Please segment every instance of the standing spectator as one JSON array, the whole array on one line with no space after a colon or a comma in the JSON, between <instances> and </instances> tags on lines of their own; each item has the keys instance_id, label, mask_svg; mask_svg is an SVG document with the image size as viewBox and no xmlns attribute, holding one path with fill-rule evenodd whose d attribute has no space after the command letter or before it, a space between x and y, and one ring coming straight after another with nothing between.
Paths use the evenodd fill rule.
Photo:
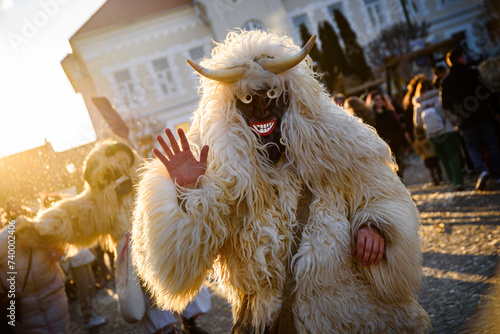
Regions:
<instances>
[{"instance_id":1,"label":"standing spectator","mask_svg":"<svg viewBox=\"0 0 500 334\"><path fill-rule=\"evenodd\" d=\"M399 178L403 178L404 170L405 151L410 146L399 121L397 113L389 99L379 90L376 90L369 93L366 103L374 111L375 117L375 128L379 136L386 141L394 154L399 168L398 173Z\"/></svg>"},{"instance_id":2,"label":"standing spectator","mask_svg":"<svg viewBox=\"0 0 500 334\"><path fill-rule=\"evenodd\" d=\"M495 131L495 124L494 113L498 113L498 103L494 95L483 82L478 71L467 67L464 52L460 50L451 50L446 57L447 62L450 67L450 74L443 80L441 96L443 107L458 116L460 129L464 137L467 148L479 175L475 189L482 190L486 189L491 174L498 185L500 175L500 158ZM488 153L490 168L489 173L480 151L481 141Z\"/></svg>"},{"instance_id":3,"label":"standing spectator","mask_svg":"<svg viewBox=\"0 0 500 334\"><path fill-rule=\"evenodd\" d=\"M415 152L421 156L424 163L426 167L429 171L434 185L439 185L442 181L442 170L439 161L439 159L428 138L426 138L425 131L421 128L416 127L415 130L415 140L414 142Z\"/></svg>"},{"instance_id":4,"label":"standing spectator","mask_svg":"<svg viewBox=\"0 0 500 334\"><path fill-rule=\"evenodd\" d=\"M423 80L429 80L424 74L418 74L411 80L408 86L408 92L404 102L408 109L408 114L411 115L412 123L414 123L414 113L413 98L415 94L418 84ZM447 68L442 65L438 65L433 68L433 79L432 83L435 88L440 90L442 82L448 73ZM465 146L464 140L460 133L457 132L460 144L460 149L461 161L465 163L466 169L469 171L473 169L473 164L471 159ZM410 96L409 92L412 91L412 93ZM410 89L410 85L412 86L411 90Z\"/></svg>"},{"instance_id":5,"label":"standing spectator","mask_svg":"<svg viewBox=\"0 0 500 334\"><path fill-rule=\"evenodd\" d=\"M435 89L431 81L426 78L418 84L414 100L415 107L414 118L415 127L425 129L427 138L429 139L440 160L444 167L447 177L452 182L455 189L459 191L463 190L463 175L461 161L459 138L449 117L441 106L439 95L439 90Z\"/></svg>"},{"instance_id":6,"label":"standing spectator","mask_svg":"<svg viewBox=\"0 0 500 334\"><path fill-rule=\"evenodd\" d=\"M407 91L402 101L404 120L405 118L406 129L409 134L411 139L414 140L414 130L413 113L414 109L413 102L413 98L415 94L417 86L420 81L427 77L423 74L416 74L410 81L407 86Z\"/></svg>"},{"instance_id":7,"label":"standing spectator","mask_svg":"<svg viewBox=\"0 0 500 334\"><path fill-rule=\"evenodd\" d=\"M356 116L362 119L364 123L365 123L371 126L375 126L375 116L374 111L367 106L363 101L356 97L348 97L345 102L345 108L352 112Z\"/></svg>"},{"instance_id":8,"label":"standing spectator","mask_svg":"<svg viewBox=\"0 0 500 334\"><path fill-rule=\"evenodd\" d=\"M94 276L96 280L96 287L101 288L106 284L106 281L113 280L115 277L115 269L114 260L115 256L114 252L103 248L102 246L98 244L90 250L95 255L95 259L92 264L92 271L94 272ZM109 268L106 262L104 257L106 253L109 260Z\"/></svg>"},{"instance_id":9,"label":"standing spectator","mask_svg":"<svg viewBox=\"0 0 500 334\"><path fill-rule=\"evenodd\" d=\"M95 282L91 265L95 258L93 254L88 249L84 248L79 250L77 254L69 258L72 274L78 289L78 295L80 307L85 324L87 329L92 329L104 325L106 322L106 318L104 317L94 315L93 308L93 295Z\"/></svg>"},{"instance_id":10,"label":"standing spectator","mask_svg":"<svg viewBox=\"0 0 500 334\"><path fill-rule=\"evenodd\" d=\"M432 83L435 88L437 89L441 89L442 82L448 73L447 68L443 65L438 65L433 68L433 79Z\"/></svg>"},{"instance_id":11,"label":"standing spectator","mask_svg":"<svg viewBox=\"0 0 500 334\"><path fill-rule=\"evenodd\" d=\"M24 216L19 216L15 218L16 241L15 268L17 273L15 282L16 288L16 293L19 297L16 302L16 316L15 327L11 327L15 333L29 334L44 333L71 333L68 303L64 285L64 276L58 262L65 248L49 249L45 244L34 244L29 235L18 233L20 224L29 224ZM0 293L10 284L7 280L8 267L8 245L9 229L5 227L0 232L0 281Z\"/></svg>"},{"instance_id":12,"label":"standing spectator","mask_svg":"<svg viewBox=\"0 0 500 334\"><path fill-rule=\"evenodd\" d=\"M486 82L490 89L494 92L496 99L497 103L497 107L500 106L500 56L488 59L480 63L479 67L479 71L482 77ZM497 140L497 144L500 148L500 116L497 112L496 119L494 123L496 127Z\"/></svg>"},{"instance_id":13,"label":"standing spectator","mask_svg":"<svg viewBox=\"0 0 500 334\"><path fill-rule=\"evenodd\" d=\"M106 324L106 318L93 315L92 299L93 297L94 278L91 265L95 258L93 254L89 250L84 248L79 250L77 254L69 258L72 275L78 289L78 296L83 318L87 329L92 329L100 326ZM54 192L53 194L42 194L39 198L39 202L42 210L49 208L63 197Z\"/></svg>"}]
</instances>

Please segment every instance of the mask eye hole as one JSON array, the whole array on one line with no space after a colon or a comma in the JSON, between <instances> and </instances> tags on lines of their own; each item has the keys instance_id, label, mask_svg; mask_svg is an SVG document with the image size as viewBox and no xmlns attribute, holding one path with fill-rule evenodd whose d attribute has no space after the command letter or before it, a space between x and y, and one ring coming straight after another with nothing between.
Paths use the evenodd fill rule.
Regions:
<instances>
[{"instance_id":1,"label":"mask eye hole","mask_svg":"<svg viewBox=\"0 0 500 334\"><path fill-rule=\"evenodd\" d=\"M271 89L267 91L267 94L268 98L275 98L277 95L277 93L275 89Z\"/></svg>"},{"instance_id":2,"label":"mask eye hole","mask_svg":"<svg viewBox=\"0 0 500 334\"><path fill-rule=\"evenodd\" d=\"M253 98L251 94L242 94L242 95L238 97L243 103L248 104L251 102Z\"/></svg>"}]
</instances>

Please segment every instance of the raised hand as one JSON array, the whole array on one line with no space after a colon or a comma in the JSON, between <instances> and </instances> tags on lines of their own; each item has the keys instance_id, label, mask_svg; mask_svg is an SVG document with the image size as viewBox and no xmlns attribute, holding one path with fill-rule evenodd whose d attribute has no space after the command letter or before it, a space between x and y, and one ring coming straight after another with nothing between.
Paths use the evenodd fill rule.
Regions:
<instances>
[{"instance_id":1,"label":"raised hand","mask_svg":"<svg viewBox=\"0 0 500 334\"><path fill-rule=\"evenodd\" d=\"M206 144L200 152L200 161L197 161L190 150L189 143L182 129L178 130L179 137L181 142L182 150L179 147L171 130L167 128L165 131L170 143L170 148L160 134L156 138L163 150L165 154L164 156L158 149L154 148L153 152L164 165L166 168L170 176L179 186L186 187L191 187L195 185L199 177L205 174L207 163L207 159L209 148Z\"/></svg>"},{"instance_id":2,"label":"raised hand","mask_svg":"<svg viewBox=\"0 0 500 334\"><path fill-rule=\"evenodd\" d=\"M370 228L366 227L361 228L357 233L357 240L356 247L351 254L352 256L356 256L359 261L362 261L363 266L370 266L372 263L376 265L380 262L383 256L384 252L385 244L385 240L381 232L374 225Z\"/></svg>"}]
</instances>

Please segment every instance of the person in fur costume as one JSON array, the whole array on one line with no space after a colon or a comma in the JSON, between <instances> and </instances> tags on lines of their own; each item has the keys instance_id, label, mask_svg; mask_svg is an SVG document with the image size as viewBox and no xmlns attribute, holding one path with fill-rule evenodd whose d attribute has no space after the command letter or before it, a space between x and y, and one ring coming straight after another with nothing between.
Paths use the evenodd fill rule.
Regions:
<instances>
[{"instance_id":1,"label":"person in fur costume","mask_svg":"<svg viewBox=\"0 0 500 334\"><path fill-rule=\"evenodd\" d=\"M40 211L34 219L24 218L18 220L17 232L19 236L19 243L36 248L65 250L65 245L70 245L70 249L67 254L76 254L77 248L93 246L98 242L107 249L114 250L118 242L131 228L131 218L135 192L134 186L138 181L138 169L144 160L129 145L111 140L107 140L96 145L86 158L84 168L85 189L80 195L58 201L51 207ZM206 292L196 297L192 304L187 305L180 317L182 322L181 327L185 334L206 333L203 329L199 328L195 320L197 316L204 314L210 307L210 296ZM146 313L141 323L145 332L156 332L167 328L175 332L174 315L151 306L146 309Z\"/></svg>"},{"instance_id":2,"label":"person in fur costume","mask_svg":"<svg viewBox=\"0 0 500 334\"><path fill-rule=\"evenodd\" d=\"M97 145L86 158L84 170L85 187L84 191L76 196L59 201L53 206L45 210L41 210L33 220L29 220L18 227L18 234L26 233L31 236L25 240L40 239L42 243L47 245L65 243L80 247L90 247L99 242L112 250L125 232L129 231L131 227L131 216L134 197L133 184L137 182L138 176L137 171L142 160L128 145L113 141L106 141Z\"/></svg>"},{"instance_id":3,"label":"person in fur costume","mask_svg":"<svg viewBox=\"0 0 500 334\"><path fill-rule=\"evenodd\" d=\"M207 276L211 274L232 305L234 321L233 333L378 333L427 332L430 326L429 317L415 299L422 277L422 259L419 240L419 214L408 192L395 173L396 166L388 146L373 129L333 103L312 69L312 60L307 55L314 43L315 35L301 50L287 37L260 31L230 32L225 41L215 47L210 58L198 64L188 61L200 75L202 98L194 114L190 131L186 135L179 129L180 146L170 130L165 130L171 146L161 137L157 138L164 152L153 150L158 158L146 164L138 186L132 233L132 257L138 273L161 307L180 311L198 292Z\"/></svg>"}]
</instances>

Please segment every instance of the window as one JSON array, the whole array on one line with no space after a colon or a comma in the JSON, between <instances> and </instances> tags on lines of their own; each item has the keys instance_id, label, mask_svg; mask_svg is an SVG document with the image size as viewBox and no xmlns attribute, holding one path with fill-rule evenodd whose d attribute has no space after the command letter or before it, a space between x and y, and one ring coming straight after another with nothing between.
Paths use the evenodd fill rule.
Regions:
<instances>
[{"instance_id":1,"label":"window","mask_svg":"<svg viewBox=\"0 0 500 334\"><path fill-rule=\"evenodd\" d=\"M114 78L117 85L118 90L118 94L117 98L123 104L129 107L133 107L139 104L141 97L132 77L130 72L127 68L113 73Z\"/></svg>"},{"instance_id":2,"label":"window","mask_svg":"<svg viewBox=\"0 0 500 334\"><path fill-rule=\"evenodd\" d=\"M190 59L196 62L198 62L202 60L205 55L204 49L203 46L201 46L199 47L193 48L189 50L189 53Z\"/></svg>"},{"instance_id":3,"label":"window","mask_svg":"<svg viewBox=\"0 0 500 334\"><path fill-rule=\"evenodd\" d=\"M307 17L306 13L301 15L299 15L292 18L292 21L295 33L295 34L300 42L301 38L300 27L302 24L305 25L308 29L310 33L311 33ZM304 43L308 41L303 41Z\"/></svg>"},{"instance_id":4,"label":"window","mask_svg":"<svg viewBox=\"0 0 500 334\"><path fill-rule=\"evenodd\" d=\"M243 26L242 28L245 30L249 31L256 30L263 30L264 28L264 26L260 21L251 19L253 20L251 20L247 21Z\"/></svg>"},{"instance_id":5,"label":"window","mask_svg":"<svg viewBox=\"0 0 500 334\"><path fill-rule=\"evenodd\" d=\"M335 19L334 11L337 10L343 13L343 7L341 2L339 3L338 3L328 6L328 12L332 20L334 21Z\"/></svg>"},{"instance_id":6,"label":"window","mask_svg":"<svg viewBox=\"0 0 500 334\"><path fill-rule=\"evenodd\" d=\"M299 15L292 18L292 21L295 28L300 31L300 25L303 24L309 29L309 26L307 16L306 14L301 14L303 15Z\"/></svg>"},{"instance_id":7,"label":"window","mask_svg":"<svg viewBox=\"0 0 500 334\"><path fill-rule=\"evenodd\" d=\"M177 88L172 74L172 70L166 57L152 61L153 67L158 85L159 85L161 93L165 95L168 95L176 92Z\"/></svg>"},{"instance_id":8,"label":"window","mask_svg":"<svg viewBox=\"0 0 500 334\"><path fill-rule=\"evenodd\" d=\"M368 15L369 20L372 26L375 27L379 27L383 26L386 22L385 15L383 11L381 1L377 0L364 0Z\"/></svg>"},{"instance_id":9,"label":"window","mask_svg":"<svg viewBox=\"0 0 500 334\"><path fill-rule=\"evenodd\" d=\"M409 16L412 16L420 14L423 10L421 0L403 0L404 3Z\"/></svg>"}]
</instances>

